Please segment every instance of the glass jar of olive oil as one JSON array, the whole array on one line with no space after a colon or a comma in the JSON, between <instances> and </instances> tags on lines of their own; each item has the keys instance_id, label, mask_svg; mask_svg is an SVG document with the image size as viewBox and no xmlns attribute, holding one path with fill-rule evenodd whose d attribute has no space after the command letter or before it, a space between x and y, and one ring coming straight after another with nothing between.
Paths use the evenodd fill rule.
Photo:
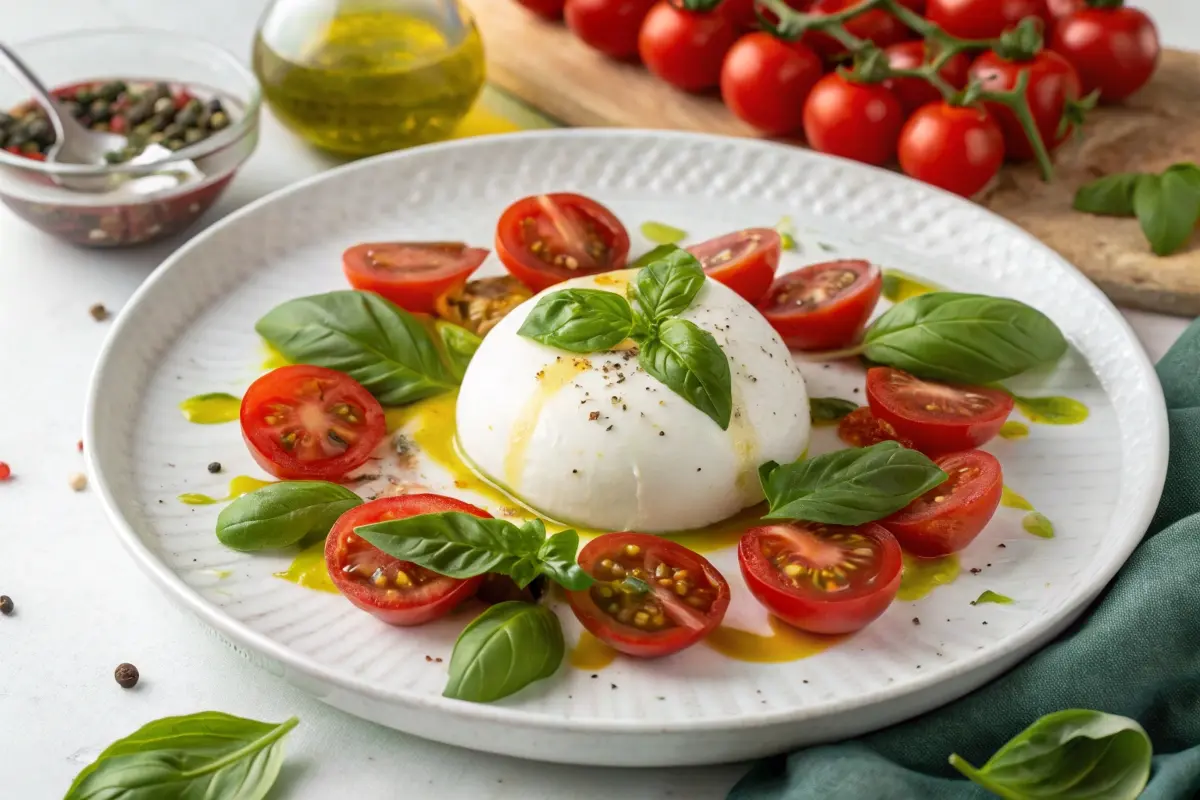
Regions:
<instances>
[{"instance_id":1,"label":"glass jar of olive oil","mask_svg":"<svg viewBox=\"0 0 1200 800\"><path fill-rule=\"evenodd\" d=\"M311 143L323 149L350 156L365 156L446 138L470 108L483 85L485 69L482 41L471 13L456 0L273 0L260 22L254 44L253 65L271 109L281 121Z\"/></svg>"}]
</instances>

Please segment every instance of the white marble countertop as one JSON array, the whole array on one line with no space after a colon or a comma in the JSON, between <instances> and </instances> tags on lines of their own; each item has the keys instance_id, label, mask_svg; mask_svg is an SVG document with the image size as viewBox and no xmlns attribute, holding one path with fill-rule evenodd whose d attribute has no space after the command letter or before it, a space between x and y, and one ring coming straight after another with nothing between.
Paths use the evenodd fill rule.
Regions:
<instances>
[{"instance_id":1,"label":"white marble countertop","mask_svg":"<svg viewBox=\"0 0 1200 800\"><path fill-rule=\"evenodd\" d=\"M96 301L118 310L138 285L180 241L123 252L84 251L62 244L31 228L0 207L0 458L13 466L14 480L0 486L0 591L13 597L18 612L0 623L0 796L21 800L61 797L75 774L107 744L157 717L212 709L274 722L298 714L302 725L289 737L287 763L272 798L322 798L340 796L349 788L362 797L497 798L720 798L744 771L743 765L681 770L586 769L534 763L464 751L400 734L335 711L248 664L175 607L137 570L110 531L95 494L68 489L68 476L84 467L77 451L87 382L108 324L94 322L87 310ZM210 0L203 4L174 0L7 0L0 36L11 42L72 29L129 24L190 30L245 55L264 0ZM205 222L210 222L256 198L330 166L330 162L298 143L265 112L260 148ZM1140 0L1156 18L1167 45L1200 46L1200 6L1181 0ZM1184 320L1133 312L1127 314L1153 359L1162 355L1184 327ZM143 677L135 691L123 691L112 679L113 668L124 660L138 665Z\"/></svg>"}]
</instances>

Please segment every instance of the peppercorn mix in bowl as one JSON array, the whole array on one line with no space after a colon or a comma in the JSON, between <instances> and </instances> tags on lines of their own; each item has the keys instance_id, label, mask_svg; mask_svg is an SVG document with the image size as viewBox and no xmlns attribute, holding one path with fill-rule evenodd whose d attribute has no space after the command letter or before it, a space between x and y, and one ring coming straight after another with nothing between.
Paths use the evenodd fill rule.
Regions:
<instances>
[{"instance_id":1,"label":"peppercorn mix in bowl","mask_svg":"<svg viewBox=\"0 0 1200 800\"><path fill-rule=\"evenodd\" d=\"M164 30L113 29L57 35L14 46L17 52L55 93L63 113L72 115L88 129L127 136L127 146L107 152L103 163L83 165L47 162L55 134L44 111L13 78L0 73L0 200L19 216L47 233L80 245L108 247L139 244L166 237L187 228L215 202L257 144L260 92L256 78L231 54L200 39ZM145 148L151 146L161 157L148 160Z\"/></svg>"}]
</instances>

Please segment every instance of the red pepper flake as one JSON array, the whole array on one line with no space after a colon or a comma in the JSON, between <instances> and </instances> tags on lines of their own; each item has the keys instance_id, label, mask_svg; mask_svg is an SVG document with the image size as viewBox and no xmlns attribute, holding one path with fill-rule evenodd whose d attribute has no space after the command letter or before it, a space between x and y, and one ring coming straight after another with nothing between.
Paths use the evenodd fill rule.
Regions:
<instances>
[{"instance_id":1,"label":"red pepper flake","mask_svg":"<svg viewBox=\"0 0 1200 800\"><path fill-rule=\"evenodd\" d=\"M77 441L77 451L81 453L82 453L84 448L83 442L81 439Z\"/></svg>"},{"instance_id":2,"label":"red pepper flake","mask_svg":"<svg viewBox=\"0 0 1200 800\"><path fill-rule=\"evenodd\" d=\"M8 480L11 476L12 472L10 466L5 462L0 462L0 481L4 481Z\"/></svg>"}]
</instances>

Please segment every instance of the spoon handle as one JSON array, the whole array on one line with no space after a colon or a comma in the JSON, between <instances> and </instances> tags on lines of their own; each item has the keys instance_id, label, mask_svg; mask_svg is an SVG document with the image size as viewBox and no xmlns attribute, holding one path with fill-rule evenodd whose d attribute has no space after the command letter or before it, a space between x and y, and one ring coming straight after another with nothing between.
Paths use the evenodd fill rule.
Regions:
<instances>
[{"instance_id":1,"label":"spoon handle","mask_svg":"<svg viewBox=\"0 0 1200 800\"><path fill-rule=\"evenodd\" d=\"M0 61L12 74L23 82L27 88L48 111L52 109L57 110L57 105L55 99L42 83L29 69L19 57L5 45L0 42Z\"/></svg>"}]
</instances>

